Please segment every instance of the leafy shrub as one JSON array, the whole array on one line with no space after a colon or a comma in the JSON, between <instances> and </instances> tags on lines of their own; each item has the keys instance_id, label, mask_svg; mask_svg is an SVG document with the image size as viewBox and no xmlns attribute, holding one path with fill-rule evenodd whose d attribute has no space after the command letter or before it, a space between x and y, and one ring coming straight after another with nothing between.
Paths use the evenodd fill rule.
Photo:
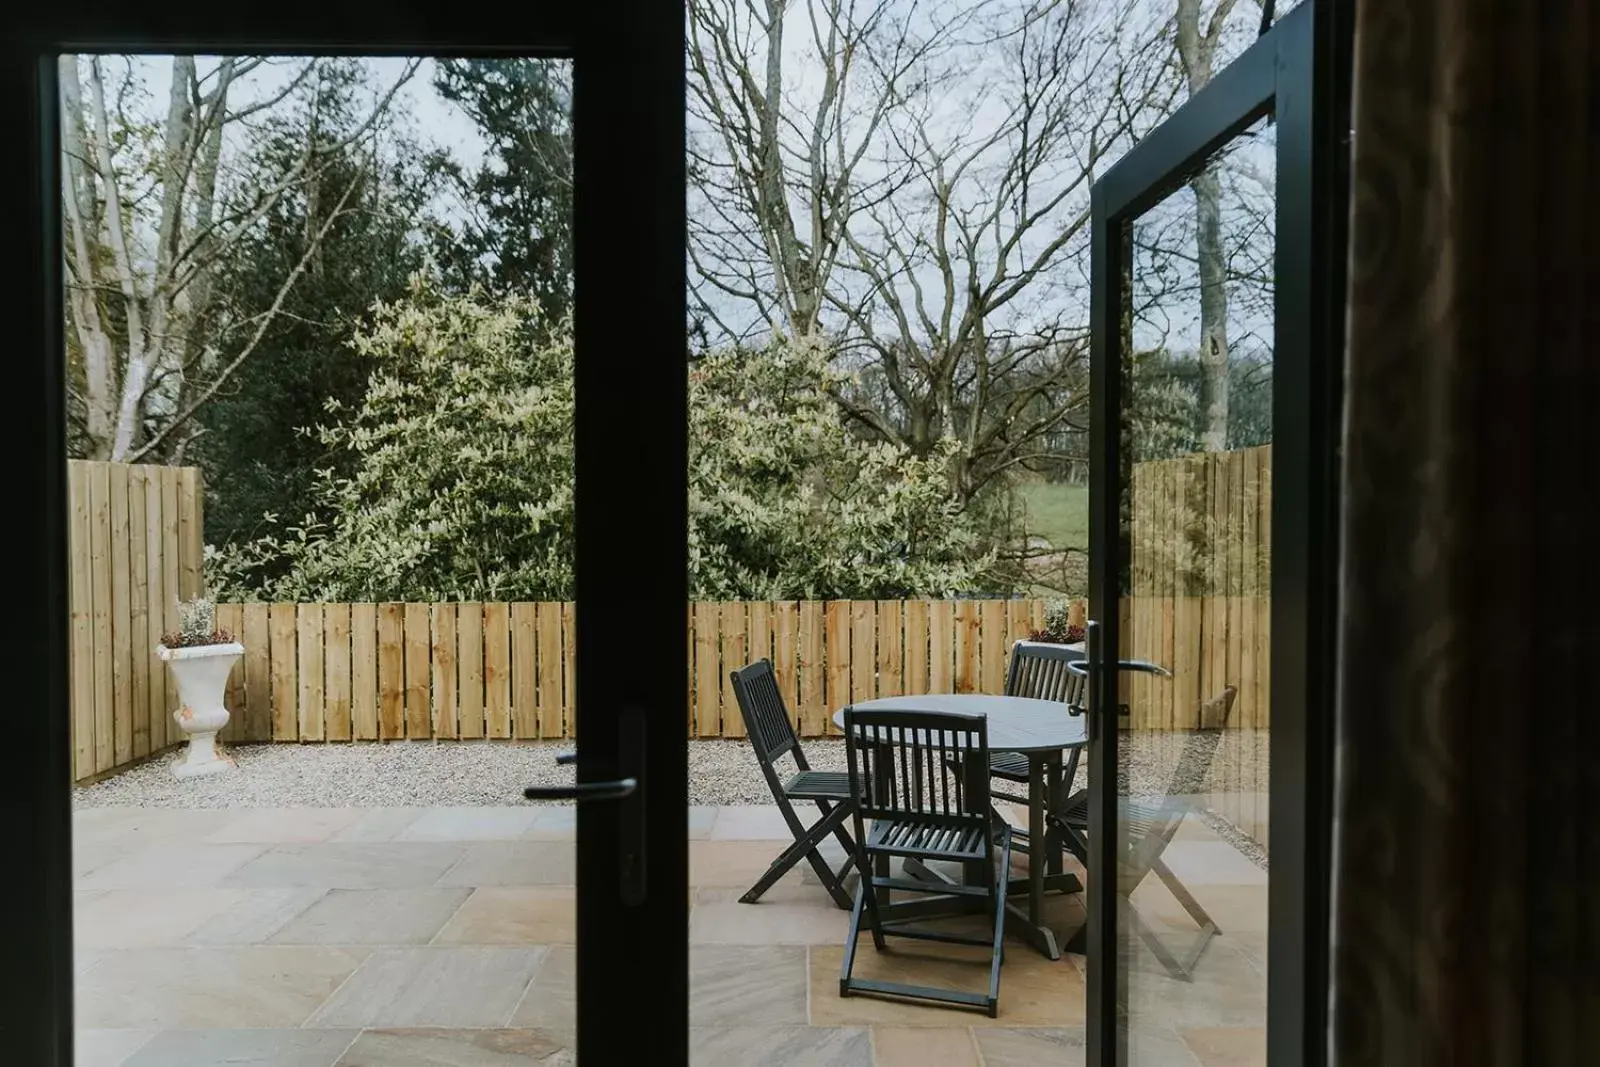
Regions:
<instances>
[{"instance_id":1,"label":"leafy shrub","mask_svg":"<svg viewBox=\"0 0 1600 1067\"><path fill-rule=\"evenodd\" d=\"M375 306L371 324L353 343L376 367L364 398L352 410L329 404L330 424L316 431L327 445L353 457L349 476L320 471L311 514L289 526L268 515L266 535L208 551L208 576L222 595L287 600L562 600L573 596L573 362L570 323L545 323L531 299L442 295L419 277L406 301ZM690 365L689 575L694 597L719 599L944 595L970 586L992 561L950 488L960 445L950 440L926 457L851 434L828 391L843 381L818 346L776 344L758 351L725 350Z\"/></svg>"}]
</instances>

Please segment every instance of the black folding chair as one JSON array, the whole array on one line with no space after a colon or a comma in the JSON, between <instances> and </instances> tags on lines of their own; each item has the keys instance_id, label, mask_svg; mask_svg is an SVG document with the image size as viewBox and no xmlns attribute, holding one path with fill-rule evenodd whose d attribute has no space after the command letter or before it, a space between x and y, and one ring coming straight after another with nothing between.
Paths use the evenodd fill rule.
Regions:
<instances>
[{"instance_id":1,"label":"black folding chair","mask_svg":"<svg viewBox=\"0 0 1600 1067\"><path fill-rule=\"evenodd\" d=\"M1144 943L1174 978L1187 981L1212 936L1220 931L1215 922L1160 857L1192 807L1176 791L1202 779L1208 773L1238 691L1230 684L1216 697L1201 706L1200 727L1189 733L1165 796L1156 802L1124 801L1124 850L1117 862L1117 892L1125 917ZM1180 952L1171 951L1135 907L1130 895L1151 872L1156 875L1199 927L1195 939ZM1080 791L1066 802L1056 817L1062 830L1085 850L1088 827L1088 791Z\"/></svg>"},{"instance_id":2,"label":"black folding chair","mask_svg":"<svg viewBox=\"0 0 1600 1067\"><path fill-rule=\"evenodd\" d=\"M853 808L848 774L811 770L785 705L770 660L764 659L730 673L733 690L758 762L778 806L796 841L775 859L759 880L740 898L743 903L754 903L802 858L808 860L823 886L842 910L851 908L851 900L842 883L855 859L854 846L843 826ZM845 847L846 861L835 873L817 848L831 833ZM823 817L807 828L793 808L796 801L816 803ZM781 781L774 763L787 753L792 755L797 771Z\"/></svg>"},{"instance_id":3,"label":"black folding chair","mask_svg":"<svg viewBox=\"0 0 1600 1067\"><path fill-rule=\"evenodd\" d=\"M841 967L840 996L861 994L918 1000L985 1011L991 1018L997 1015L1011 846L1010 827L990 819L988 727L984 716L845 708L844 723L848 764L852 780L872 783L855 808L856 865L861 873ZM948 943L982 945L991 951L988 994L857 978L853 976L857 942L864 915L878 951L887 951L887 936ZM948 860L985 873L980 885L890 876L894 856L925 862ZM993 918L989 937L968 936L927 927L929 920L971 913L976 903ZM893 890L924 894L924 899L892 903L879 895Z\"/></svg>"},{"instance_id":4,"label":"black folding chair","mask_svg":"<svg viewBox=\"0 0 1600 1067\"><path fill-rule=\"evenodd\" d=\"M1083 651L1064 646L1028 644L1016 646L1013 650L1005 684L1005 695L1055 701L1081 710L1086 677L1068 670L1068 664L1084 659ZM1027 786L1029 782L1029 761L1027 756L1010 752L992 754L989 771L993 777ZM1080 749L1070 749L1061 777L1063 790L1068 790L1075 776ZM1025 805L1029 803L1029 797L995 791L994 797Z\"/></svg>"},{"instance_id":5,"label":"black folding chair","mask_svg":"<svg viewBox=\"0 0 1600 1067\"><path fill-rule=\"evenodd\" d=\"M1087 690L1087 672L1084 652L1064 646L1030 644L1015 646L1009 665L1005 691L1007 695L1055 701L1066 704L1069 714L1080 715L1085 713ZM1029 757L1016 753L996 753L991 758L991 773L993 777L1027 786L1029 782ZM1077 771L1081 748L1070 749L1058 780L1046 799L1047 809L1059 809L1067 803ZM1151 662L1130 659L1117 661L1117 670L1170 676L1170 672ZM995 797L1027 806L1029 797L995 791ZM1017 832L1016 851L1028 854L1031 845L1025 832ZM1069 836L1066 843L1082 861L1087 862L1087 852L1076 847L1074 840Z\"/></svg>"}]
</instances>

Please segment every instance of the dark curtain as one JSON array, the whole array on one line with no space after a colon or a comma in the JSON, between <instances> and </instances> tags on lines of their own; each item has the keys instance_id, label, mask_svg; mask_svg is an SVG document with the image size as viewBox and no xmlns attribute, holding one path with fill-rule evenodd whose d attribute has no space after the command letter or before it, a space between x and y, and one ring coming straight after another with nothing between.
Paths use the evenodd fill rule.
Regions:
<instances>
[{"instance_id":1,"label":"dark curtain","mask_svg":"<svg viewBox=\"0 0 1600 1067\"><path fill-rule=\"evenodd\" d=\"M1597 330L1600 190L1596 7L1577 0L1360 0L1356 20L1353 157L1333 918L1332 1062L1353 1065L1559 1065L1600 1062L1600 625L1600 334Z\"/></svg>"}]
</instances>

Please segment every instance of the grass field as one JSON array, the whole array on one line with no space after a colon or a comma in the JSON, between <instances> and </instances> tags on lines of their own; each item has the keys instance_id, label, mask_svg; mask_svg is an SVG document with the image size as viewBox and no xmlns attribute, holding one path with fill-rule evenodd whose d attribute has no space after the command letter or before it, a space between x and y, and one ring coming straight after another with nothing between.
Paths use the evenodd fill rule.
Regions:
<instances>
[{"instance_id":1,"label":"grass field","mask_svg":"<svg viewBox=\"0 0 1600 1067\"><path fill-rule=\"evenodd\" d=\"M1086 550L1088 545L1088 486L1045 483L1041 482L1023 486L1021 492L1028 515L1028 528L1030 533L1047 539L1053 548L1075 548Z\"/></svg>"}]
</instances>

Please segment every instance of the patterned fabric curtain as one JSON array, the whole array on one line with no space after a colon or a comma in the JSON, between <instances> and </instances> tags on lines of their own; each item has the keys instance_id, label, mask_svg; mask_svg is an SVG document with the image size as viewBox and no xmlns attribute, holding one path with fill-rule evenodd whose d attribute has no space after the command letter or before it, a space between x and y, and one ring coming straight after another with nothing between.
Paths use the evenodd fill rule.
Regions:
<instances>
[{"instance_id":1,"label":"patterned fabric curtain","mask_svg":"<svg viewBox=\"0 0 1600 1067\"><path fill-rule=\"evenodd\" d=\"M1341 650L1335 843L1332 1063L1356 1065L1559 1065L1600 1062L1600 559L1600 231L1600 79L1596 72L1600 10L1587 0L1359 0L1356 27Z\"/></svg>"}]
</instances>

